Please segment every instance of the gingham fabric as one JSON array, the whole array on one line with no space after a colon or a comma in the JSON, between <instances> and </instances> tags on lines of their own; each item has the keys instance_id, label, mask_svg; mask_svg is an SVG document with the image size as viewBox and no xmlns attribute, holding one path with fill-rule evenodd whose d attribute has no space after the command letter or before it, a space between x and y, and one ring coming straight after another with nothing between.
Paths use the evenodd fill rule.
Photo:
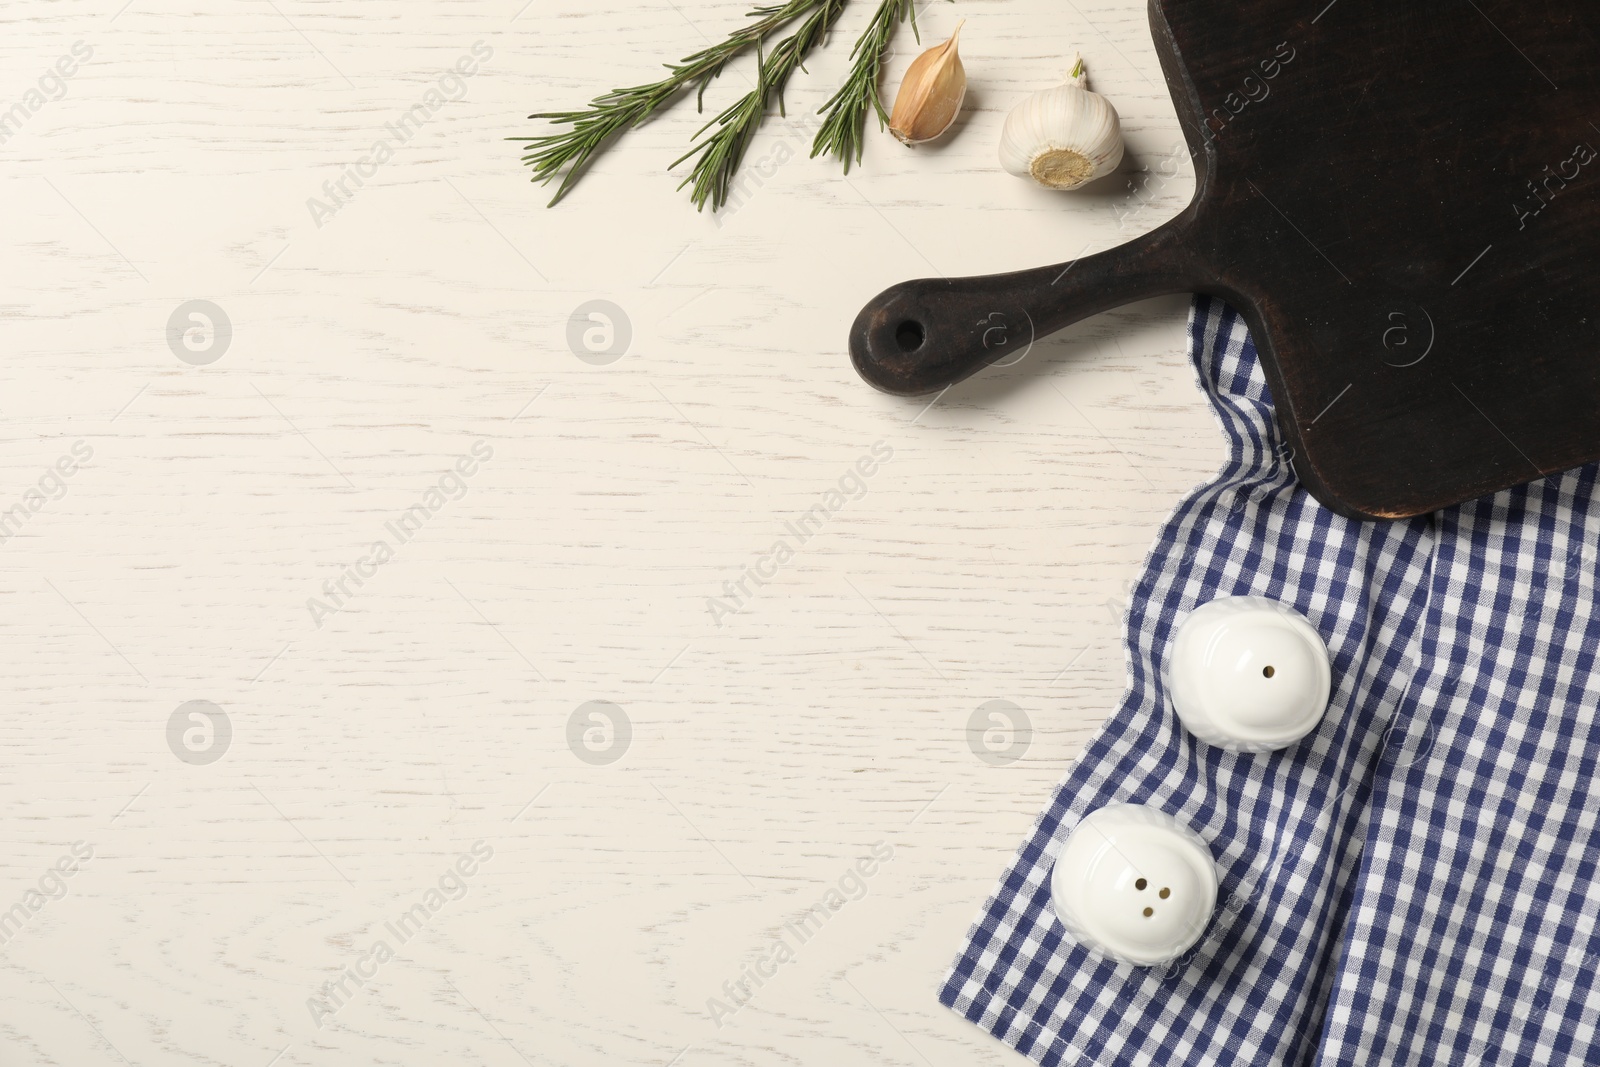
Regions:
<instances>
[{"instance_id":1,"label":"gingham fabric","mask_svg":"<svg viewBox=\"0 0 1600 1067\"><path fill-rule=\"evenodd\" d=\"M939 993L943 1002L1032 1059L1048 1065L1532 1065L1600 1063L1600 935L1600 815L1596 581L1600 502L1592 465L1413 521L1363 523L1330 514L1294 480L1251 340L1237 314L1219 302L1197 297L1189 324L1194 365L1231 448L1221 475L1186 498L1163 527L1134 590L1126 626L1129 691L1062 781L981 912ZM1087 812L1124 800L1159 806L1192 827L1209 843L1221 877L1218 908L1198 945L1172 966L1146 969L1111 962L1074 944L1053 916L1048 879L1060 843ZM1272 597L1299 609L1326 639L1333 665L1333 700L1318 730L1278 753L1237 754L1203 744L1182 730L1163 693L1161 663L1175 625L1198 604L1242 593Z\"/></svg>"}]
</instances>

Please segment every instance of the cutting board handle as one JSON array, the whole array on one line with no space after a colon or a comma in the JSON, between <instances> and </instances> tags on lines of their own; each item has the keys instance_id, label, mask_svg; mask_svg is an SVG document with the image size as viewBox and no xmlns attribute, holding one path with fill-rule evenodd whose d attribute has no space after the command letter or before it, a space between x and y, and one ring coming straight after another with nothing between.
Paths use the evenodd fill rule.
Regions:
<instances>
[{"instance_id":1,"label":"cutting board handle","mask_svg":"<svg viewBox=\"0 0 1600 1067\"><path fill-rule=\"evenodd\" d=\"M910 396L932 393L966 378L986 366L1017 361L1033 342L1089 316L1142 299L1197 289L1194 249L1189 237L1191 215L1187 212L1159 228L1119 247L1065 263L1006 274L948 279L918 279L895 284L870 301L857 316L850 333L851 356L858 373L871 385L890 394Z\"/></svg>"}]
</instances>

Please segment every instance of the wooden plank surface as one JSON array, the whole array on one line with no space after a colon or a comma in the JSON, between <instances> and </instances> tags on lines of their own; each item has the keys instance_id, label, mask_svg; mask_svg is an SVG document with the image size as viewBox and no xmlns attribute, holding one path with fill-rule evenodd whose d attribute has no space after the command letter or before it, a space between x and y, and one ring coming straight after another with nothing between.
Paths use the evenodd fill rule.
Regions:
<instances>
[{"instance_id":1,"label":"wooden plank surface","mask_svg":"<svg viewBox=\"0 0 1600 1067\"><path fill-rule=\"evenodd\" d=\"M1123 687L1120 608L1158 522L1221 461L1221 443L1186 366L1183 298L1152 301L1086 322L927 404L874 394L849 370L844 333L864 299L900 278L1019 268L1117 244L1175 215L1193 186L1138 0L964 2L923 8L924 41L942 39L960 16L972 93L953 137L912 152L879 135L850 179L806 155L804 125L769 124L750 152L771 174L723 216L696 215L665 170L697 125L682 105L636 133L553 212L501 137L537 129L522 116L636 81L740 21L740 2L262 0L208 7L139 0L17 0L4 9L4 296L0 310L0 512L13 516L0 550L4 847L0 862L0 1064L933 1064L1020 1062L935 1002L934 987L1020 835ZM1080 48L1128 129L1126 172L1073 199L1030 188L997 170L993 148L1005 111ZM592 299L622 308L632 332L625 355L588 363L568 347L568 319ZM831 93L871 5L859 3L790 95L791 115L807 116ZM392 152L330 216L307 205L388 137ZM968 731L1001 700L1032 723L1018 738ZM197 327L189 301L209 301L232 323L225 351ZM437 88L446 99L402 142L387 131ZM820 903L828 917L805 938L787 930ZM739 67L711 93L724 101L749 83ZM767 969L747 1003L724 987ZM916 50L903 40L887 76L892 86Z\"/></svg>"}]
</instances>

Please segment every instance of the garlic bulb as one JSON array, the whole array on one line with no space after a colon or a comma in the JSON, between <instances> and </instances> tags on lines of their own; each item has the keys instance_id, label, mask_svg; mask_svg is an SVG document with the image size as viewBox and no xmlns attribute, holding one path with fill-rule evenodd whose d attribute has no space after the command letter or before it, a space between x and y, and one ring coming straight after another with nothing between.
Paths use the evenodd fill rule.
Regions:
<instances>
[{"instance_id":1,"label":"garlic bulb","mask_svg":"<svg viewBox=\"0 0 1600 1067\"><path fill-rule=\"evenodd\" d=\"M967 88L966 74L958 52L958 41L963 19L949 40L924 52L910 65L897 93L888 128L901 143L914 145L935 139L948 129L958 113Z\"/></svg>"},{"instance_id":2,"label":"garlic bulb","mask_svg":"<svg viewBox=\"0 0 1600 1067\"><path fill-rule=\"evenodd\" d=\"M1017 105L1006 117L999 145L999 156L1002 167L1011 174L1030 178L1051 189L1073 190L1116 169L1124 154L1118 114L1105 97L1083 88L1084 72L1081 58L1077 54L1063 84L1034 94Z\"/></svg>"}]
</instances>

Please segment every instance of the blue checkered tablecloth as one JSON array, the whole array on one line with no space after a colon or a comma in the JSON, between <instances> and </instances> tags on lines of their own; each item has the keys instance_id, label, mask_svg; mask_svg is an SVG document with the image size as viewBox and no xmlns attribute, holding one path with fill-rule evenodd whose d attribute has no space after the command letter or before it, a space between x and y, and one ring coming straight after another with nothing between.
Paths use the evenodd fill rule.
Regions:
<instances>
[{"instance_id":1,"label":"blue checkered tablecloth","mask_svg":"<svg viewBox=\"0 0 1600 1067\"><path fill-rule=\"evenodd\" d=\"M1600 1063L1600 835L1600 674L1595 667L1600 641L1600 494L1592 465L1410 521L1360 523L1327 512L1295 481L1248 330L1222 302L1197 297L1189 324L1193 362L1231 448L1223 472L1187 497L1163 527L1138 579L1127 619L1128 692L1061 782L981 912L940 991L941 1001L1031 1058L1047 1065L1448 1065L1458 1067ZM1110 962L1068 939L1049 905L1049 873L1062 840L1088 811L1124 800L1159 805L1208 841L1221 873L1218 910L1197 947L1171 966L1148 969ZM1278 753L1238 754L1205 745L1182 730L1163 694L1159 667L1176 623L1198 604L1242 593L1274 597L1299 609L1326 639L1333 665L1334 697L1318 731Z\"/></svg>"}]
</instances>

